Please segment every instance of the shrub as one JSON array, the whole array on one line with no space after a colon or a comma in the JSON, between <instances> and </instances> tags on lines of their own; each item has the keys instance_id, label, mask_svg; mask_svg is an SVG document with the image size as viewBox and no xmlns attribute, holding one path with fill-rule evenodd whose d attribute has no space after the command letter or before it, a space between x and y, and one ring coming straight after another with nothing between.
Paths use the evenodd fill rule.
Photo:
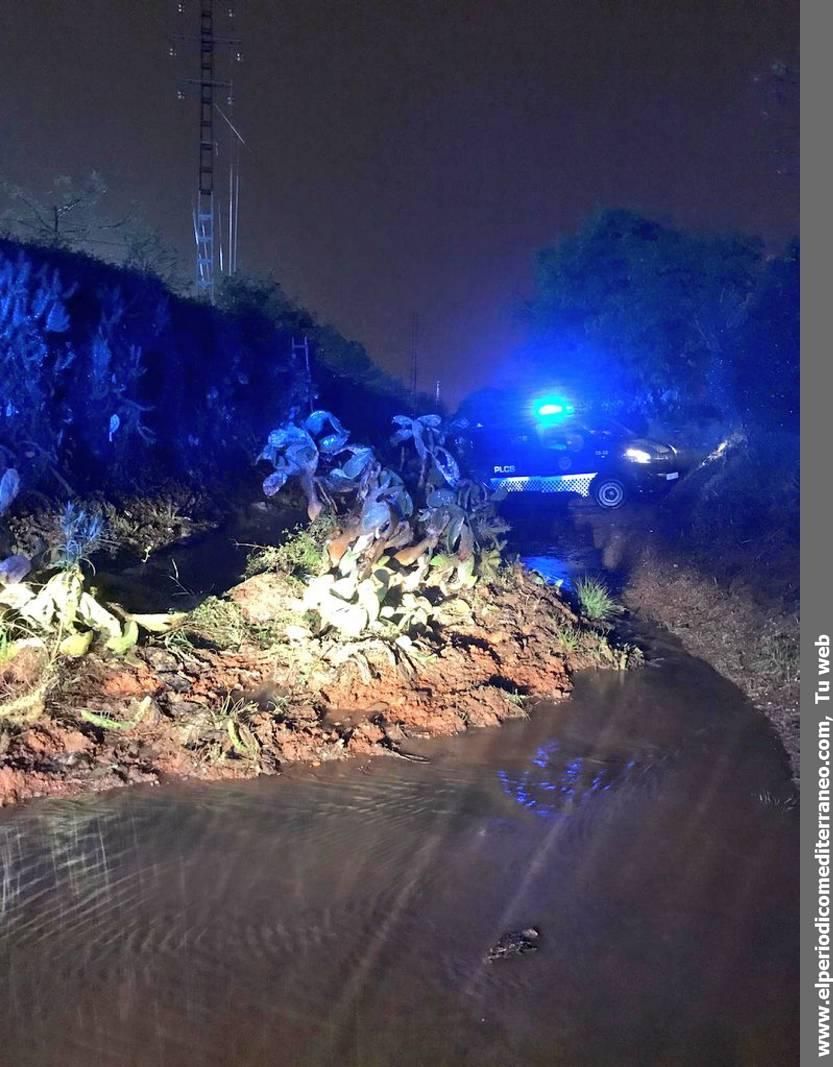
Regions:
<instances>
[{"instance_id":1,"label":"shrub","mask_svg":"<svg viewBox=\"0 0 833 1067\"><path fill-rule=\"evenodd\" d=\"M230 601L210 596L189 613L181 631L185 636L218 649L237 649L244 641L247 635L247 628L240 609Z\"/></svg>"}]
</instances>

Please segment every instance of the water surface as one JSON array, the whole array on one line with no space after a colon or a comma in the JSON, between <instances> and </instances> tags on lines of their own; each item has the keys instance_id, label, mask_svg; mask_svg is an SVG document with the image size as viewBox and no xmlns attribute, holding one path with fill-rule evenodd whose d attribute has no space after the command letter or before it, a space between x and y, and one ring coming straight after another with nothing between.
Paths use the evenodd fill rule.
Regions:
<instances>
[{"instance_id":1,"label":"water surface","mask_svg":"<svg viewBox=\"0 0 833 1067\"><path fill-rule=\"evenodd\" d=\"M432 761L422 765L385 758L296 771L246 784L137 789L76 801L45 801L0 815L0 1063L12 1067L201 1067L521 1065L783 1065L797 1062L797 816L782 752L764 720L718 675L669 644L655 643L642 672L582 675L570 702L537 711L531 719L420 748ZM542 930L539 953L489 965L483 955L504 931L533 924Z\"/></svg>"}]
</instances>

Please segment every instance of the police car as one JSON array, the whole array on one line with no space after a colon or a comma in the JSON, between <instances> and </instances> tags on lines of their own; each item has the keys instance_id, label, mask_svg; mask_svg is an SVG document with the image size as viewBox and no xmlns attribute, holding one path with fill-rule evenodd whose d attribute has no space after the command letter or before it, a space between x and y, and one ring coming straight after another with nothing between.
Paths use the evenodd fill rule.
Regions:
<instances>
[{"instance_id":1,"label":"police car","mask_svg":"<svg viewBox=\"0 0 833 1067\"><path fill-rule=\"evenodd\" d=\"M601 508L616 509L636 494L658 493L668 489L680 476L679 454L673 445L637 435L614 419L579 416L569 401L543 400L533 406L533 418L515 421L511 426L475 425L472 429L473 460L479 474L496 489L508 493L571 493L590 498Z\"/></svg>"}]
</instances>

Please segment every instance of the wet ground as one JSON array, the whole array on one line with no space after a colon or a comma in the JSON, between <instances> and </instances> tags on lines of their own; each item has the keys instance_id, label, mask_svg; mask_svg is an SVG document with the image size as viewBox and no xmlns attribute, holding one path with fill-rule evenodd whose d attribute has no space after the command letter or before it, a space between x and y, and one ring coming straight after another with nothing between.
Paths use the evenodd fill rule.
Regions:
<instances>
[{"instance_id":1,"label":"wet ground","mask_svg":"<svg viewBox=\"0 0 833 1067\"><path fill-rule=\"evenodd\" d=\"M133 790L75 801L45 801L0 815L0 1063L21 1067L205 1067L520 1065L782 1065L797 1062L797 812L782 749L766 723L729 683L667 639L651 638L643 671L583 673L570 700L508 725L422 746L426 764L380 759L289 773L244 784ZM541 929L541 950L522 959L485 963L483 956L504 931L532 924Z\"/></svg>"},{"instance_id":2,"label":"wet ground","mask_svg":"<svg viewBox=\"0 0 833 1067\"><path fill-rule=\"evenodd\" d=\"M576 579L586 575L600 576L611 591L619 596L627 585L633 551L651 537L655 523L654 504L649 500L640 500L613 511L604 511L588 501L570 497L542 497L509 499L504 508L513 526L508 548L518 554L526 564L554 584L569 591L574 589Z\"/></svg>"}]
</instances>

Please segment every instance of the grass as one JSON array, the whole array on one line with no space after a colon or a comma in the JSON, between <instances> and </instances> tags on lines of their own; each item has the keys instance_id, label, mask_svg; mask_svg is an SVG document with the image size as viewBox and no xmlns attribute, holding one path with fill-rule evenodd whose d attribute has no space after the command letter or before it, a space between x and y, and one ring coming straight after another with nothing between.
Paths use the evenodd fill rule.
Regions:
<instances>
[{"instance_id":1,"label":"grass","mask_svg":"<svg viewBox=\"0 0 833 1067\"><path fill-rule=\"evenodd\" d=\"M601 580L591 577L582 577L576 583L576 594L582 613L591 623L604 625L610 623L615 616L621 613L622 608L610 593L607 587Z\"/></svg>"},{"instance_id":2,"label":"grass","mask_svg":"<svg viewBox=\"0 0 833 1067\"><path fill-rule=\"evenodd\" d=\"M183 725L182 743L187 747L196 750L203 762L210 765L231 758L253 763L260 759L261 751L260 742L248 724L249 717L260 709L256 703L243 699L234 701L229 695L220 707L200 712Z\"/></svg>"},{"instance_id":3,"label":"grass","mask_svg":"<svg viewBox=\"0 0 833 1067\"><path fill-rule=\"evenodd\" d=\"M516 689L503 690L503 695L512 710L513 717L529 719L529 709L532 699L529 694L523 693Z\"/></svg>"},{"instance_id":4,"label":"grass","mask_svg":"<svg viewBox=\"0 0 833 1067\"><path fill-rule=\"evenodd\" d=\"M217 649L237 649L246 641L248 634L247 626L239 607L230 601L210 596L197 606L188 616L180 629L187 639L195 639Z\"/></svg>"},{"instance_id":5,"label":"grass","mask_svg":"<svg viewBox=\"0 0 833 1067\"><path fill-rule=\"evenodd\" d=\"M328 516L322 516L306 526L298 526L282 544L275 546L256 546L249 557L246 567L246 575L250 577L264 572L279 572L292 577L303 578L319 575L325 562L325 544L334 527L333 519Z\"/></svg>"},{"instance_id":6,"label":"grass","mask_svg":"<svg viewBox=\"0 0 833 1067\"><path fill-rule=\"evenodd\" d=\"M765 630L751 650L749 666L756 672L771 680L776 685L798 684L800 673L800 658L797 632L791 633L774 630Z\"/></svg>"},{"instance_id":7,"label":"grass","mask_svg":"<svg viewBox=\"0 0 833 1067\"><path fill-rule=\"evenodd\" d=\"M639 666L643 662L644 656L638 647L630 643L622 645L612 644L606 633L596 629L580 628L567 623L557 627L556 634L564 652L577 655L600 667L612 667L618 670L626 670Z\"/></svg>"},{"instance_id":8,"label":"grass","mask_svg":"<svg viewBox=\"0 0 833 1067\"><path fill-rule=\"evenodd\" d=\"M575 627L569 624L566 624L558 627L556 632L559 641L564 651L571 653L578 651L581 643L579 633Z\"/></svg>"}]
</instances>

